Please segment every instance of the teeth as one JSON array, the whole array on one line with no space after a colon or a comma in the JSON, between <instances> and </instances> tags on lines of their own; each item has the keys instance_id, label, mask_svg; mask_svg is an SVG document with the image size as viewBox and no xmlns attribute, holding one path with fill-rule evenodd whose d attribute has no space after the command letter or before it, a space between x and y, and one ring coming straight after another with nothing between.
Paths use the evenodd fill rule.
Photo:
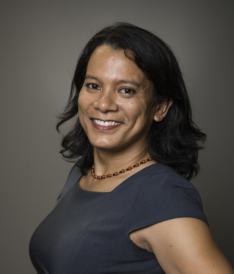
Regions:
<instances>
[{"instance_id":1,"label":"teeth","mask_svg":"<svg viewBox=\"0 0 234 274\"><path fill-rule=\"evenodd\" d=\"M95 119L94 120L95 123L100 125L105 126L118 125L123 123L121 123L112 121L108 121L108 123L106 120L106 122Z\"/></svg>"}]
</instances>

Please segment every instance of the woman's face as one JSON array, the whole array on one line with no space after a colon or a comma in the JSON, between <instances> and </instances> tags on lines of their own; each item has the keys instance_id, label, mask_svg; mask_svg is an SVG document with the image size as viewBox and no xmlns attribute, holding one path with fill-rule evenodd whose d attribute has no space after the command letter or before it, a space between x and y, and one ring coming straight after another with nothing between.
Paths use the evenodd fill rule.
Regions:
<instances>
[{"instance_id":1,"label":"woman's face","mask_svg":"<svg viewBox=\"0 0 234 274\"><path fill-rule=\"evenodd\" d=\"M153 121L155 113L155 108L150 108L152 97L152 86L150 82L134 62L126 57L123 50L115 50L109 46L104 45L95 49L88 63L85 80L78 99L79 119L82 126L91 144L96 148L114 151L133 147L140 148L146 145L148 132Z\"/></svg>"}]
</instances>

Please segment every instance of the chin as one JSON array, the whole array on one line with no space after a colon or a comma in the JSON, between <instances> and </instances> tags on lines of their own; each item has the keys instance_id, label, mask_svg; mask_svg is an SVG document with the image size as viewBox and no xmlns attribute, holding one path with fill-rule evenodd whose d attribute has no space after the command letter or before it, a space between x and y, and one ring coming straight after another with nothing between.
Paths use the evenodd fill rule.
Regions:
<instances>
[{"instance_id":1,"label":"chin","mask_svg":"<svg viewBox=\"0 0 234 274\"><path fill-rule=\"evenodd\" d=\"M119 146L114 146L110 144L111 145L94 144L93 147L99 149L108 150L112 150L119 149Z\"/></svg>"},{"instance_id":2,"label":"chin","mask_svg":"<svg viewBox=\"0 0 234 274\"><path fill-rule=\"evenodd\" d=\"M106 150L113 150L120 149L120 145L115 143L114 145L113 142L91 142L91 143L94 148Z\"/></svg>"}]
</instances>

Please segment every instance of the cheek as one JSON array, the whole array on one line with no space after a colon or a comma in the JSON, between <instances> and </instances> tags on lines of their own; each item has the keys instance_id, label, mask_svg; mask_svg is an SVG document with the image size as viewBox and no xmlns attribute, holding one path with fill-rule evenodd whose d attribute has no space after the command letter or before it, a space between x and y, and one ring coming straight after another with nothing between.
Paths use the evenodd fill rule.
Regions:
<instances>
[{"instance_id":1,"label":"cheek","mask_svg":"<svg viewBox=\"0 0 234 274\"><path fill-rule=\"evenodd\" d=\"M79 113L85 113L83 112L87 111L88 108L90 104L90 97L86 95L86 93L81 90L78 98L78 107Z\"/></svg>"},{"instance_id":2,"label":"cheek","mask_svg":"<svg viewBox=\"0 0 234 274\"><path fill-rule=\"evenodd\" d=\"M145 108L141 101L137 101L133 102L129 102L128 104L125 104L124 108L125 112L129 118L130 119L134 122L134 123L138 121L136 120L140 120L144 119Z\"/></svg>"},{"instance_id":3,"label":"cheek","mask_svg":"<svg viewBox=\"0 0 234 274\"><path fill-rule=\"evenodd\" d=\"M85 115L87 112L87 108L86 103L87 101L85 100L85 96L82 96L84 95L80 93L80 94L78 98L78 112L79 120L84 130L86 128L85 123Z\"/></svg>"},{"instance_id":4,"label":"cheek","mask_svg":"<svg viewBox=\"0 0 234 274\"><path fill-rule=\"evenodd\" d=\"M79 121L82 127L86 134L87 134L86 124L85 119L85 113L87 113L86 109L86 105L85 103L86 101L84 96L80 93L78 99L78 113Z\"/></svg>"}]
</instances>

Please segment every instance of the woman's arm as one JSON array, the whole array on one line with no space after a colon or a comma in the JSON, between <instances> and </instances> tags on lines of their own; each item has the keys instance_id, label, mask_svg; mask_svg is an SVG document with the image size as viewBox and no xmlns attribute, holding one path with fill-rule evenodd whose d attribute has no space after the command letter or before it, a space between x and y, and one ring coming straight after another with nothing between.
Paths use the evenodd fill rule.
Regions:
<instances>
[{"instance_id":1,"label":"woman's arm","mask_svg":"<svg viewBox=\"0 0 234 274\"><path fill-rule=\"evenodd\" d=\"M234 272L230 264L221 252L214 241L210 230L206 223L198 219L192 218L176 218L153 225L140 230L141 241L146 246L148 250L153 252L158 260L161 266L167 274L234 274Z\"/></svg>"}]
</instances>

